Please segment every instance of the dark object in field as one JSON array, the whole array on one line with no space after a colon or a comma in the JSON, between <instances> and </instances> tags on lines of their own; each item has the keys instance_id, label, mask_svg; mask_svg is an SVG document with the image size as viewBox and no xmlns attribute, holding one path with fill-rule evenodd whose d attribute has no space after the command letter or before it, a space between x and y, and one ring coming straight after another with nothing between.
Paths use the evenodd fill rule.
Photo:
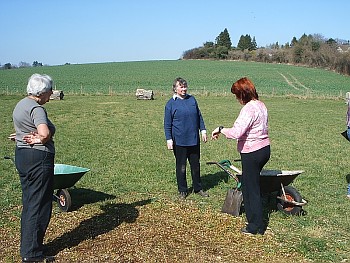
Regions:
<instances>
[{"instance_id":1,"label":"dark object in field","mask_svg":"<svg viewBox=\"0 0 350 263\"><path fill-rule=\"evenodd\" d=\"M347 134L347 130L345 130L345 131L340 134L347 140L350 141Z\"/></svg>"}]
</instances>

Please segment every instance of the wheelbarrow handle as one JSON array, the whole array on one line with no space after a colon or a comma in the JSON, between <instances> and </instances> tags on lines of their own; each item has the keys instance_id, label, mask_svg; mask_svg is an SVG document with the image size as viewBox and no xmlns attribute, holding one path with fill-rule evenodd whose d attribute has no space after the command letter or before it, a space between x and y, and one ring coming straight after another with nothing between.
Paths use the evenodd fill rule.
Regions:
<instances>
[{"instance_id":1,"label":"wheelbarrow handle","mask_svg":"<svg viewBox=\"0 0 350 263\"><path fill-rule=\"evenodd\" d=\"M237 182L238 186L240 186L240 182L237 176L227 169L222 163L216 162L207 162L208 165L212 164L216 164L218 166L223 170L231 177Z\"/></svg>"}]
</instances>

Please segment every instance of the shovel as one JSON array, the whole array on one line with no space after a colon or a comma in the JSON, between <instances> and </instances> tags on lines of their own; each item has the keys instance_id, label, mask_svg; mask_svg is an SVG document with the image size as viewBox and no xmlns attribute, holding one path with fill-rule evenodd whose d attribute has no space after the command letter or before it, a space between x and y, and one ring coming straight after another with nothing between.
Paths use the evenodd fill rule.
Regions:
<instances>
[{"instance_id":1,"label":"shovel","mask_svg":"<svg viewBox=\"0 0 350 263\"><path fill-rule=\"evenodd\" d=\"M224 203L222 207L221 212L229 214L235 216L239 216L241 209L241 208L243 201L243 197L241 189L241 184L238 179L236 175L231 172L228 168L229 168L240 174L241 174L241 171L237 168L231 164L229 160L223 160L225 161L217 162L207 162L207 164L216 164L237 182L237 187L232 189L229 189L226 196Z\"/></svg>"}]
</instances>

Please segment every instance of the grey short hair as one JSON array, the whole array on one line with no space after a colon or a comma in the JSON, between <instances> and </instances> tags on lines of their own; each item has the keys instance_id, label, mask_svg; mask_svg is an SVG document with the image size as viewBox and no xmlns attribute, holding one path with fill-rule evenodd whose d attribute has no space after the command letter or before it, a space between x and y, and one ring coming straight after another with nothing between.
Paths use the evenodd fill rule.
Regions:
<instances>
[{"instance_id":1,"label":"grey short hair","mask_svg":"<svg viewBox=\"0 0 350 263\"><path fill-rule=\"evenodd\" d=\"M52 90L53 82L52 78L50 76L46 75L37 74L33 74L29 79L28 81L27 88L27 93L28 95L39 96L44 93Z\"/></svg>"},{"instance_id":2,"label":"grey short hair","mask_svg":"<svg viewBox=\"0 0 350 263\"><path fill-rule=\"evenodd\" d=\"M179 77L174 80L172 88L174 93L176 93L176 86L178 82L181 86L183 86L187 87L187 81L184 79L180 77Z\"/></svg>"}]
</instances>

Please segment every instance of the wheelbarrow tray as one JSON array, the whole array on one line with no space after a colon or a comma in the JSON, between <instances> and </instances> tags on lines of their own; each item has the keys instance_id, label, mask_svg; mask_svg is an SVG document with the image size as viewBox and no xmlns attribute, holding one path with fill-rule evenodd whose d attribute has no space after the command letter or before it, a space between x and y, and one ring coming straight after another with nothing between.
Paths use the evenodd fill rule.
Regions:
<instances>
[{"instance_id":1,"label":"wheelbarrow tray","mask_svg":"<svg viewBox=\"0 0 350 263\"><path fill-rule=\"evenodd\" d=\"M75 185L76 181L77 183L83 175L91 169L71 165L61 164L55 164L54 169L54 189L62 189L69 188Z\"/></svg>"},{"instance_id":2,"label":"wheelbarrow tray","mask_svg":"<svg viewBox=\"0 0 350 263\"><path fill-rule=\"evenodd\" d=\"M298 170L293 171L281 170L262 170L260 176L260 187L261 191L266 193L271 192L279 191L281 188L281 183L283 186L287 186L293 182L295 178L303 172L304 171ZM237 176L240 180L240 174L237 174Z\"/></svg>"}]
</instances>

